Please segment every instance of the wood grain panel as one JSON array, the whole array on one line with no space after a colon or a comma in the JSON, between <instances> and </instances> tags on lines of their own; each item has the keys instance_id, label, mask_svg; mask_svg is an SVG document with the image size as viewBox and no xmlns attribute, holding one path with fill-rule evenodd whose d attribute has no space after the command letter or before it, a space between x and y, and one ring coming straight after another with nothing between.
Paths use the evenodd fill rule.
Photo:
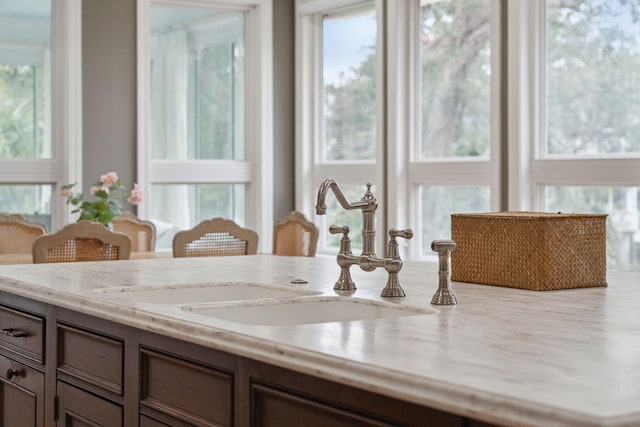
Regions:
<instances>
[{"instance_id":1,"label":"wood grain panel","mask_svg":"<svg viewBox=\"0 0 640 427\"><path fill-rule=\"evenodd\" d=\"M120 395L123 393L123 372L124 344L121 340L66 325L58 324L58 371L87 382L91 384Z\"/></svg>"},{"instance_id":2,"label":"wood grain panel","mask_svg":"<svg viewBox=\"0 0 640 427\"><path fill-rule=\"evenodd\" d=\"M208 366L148 349L141 349L141 407L147 407L189 423L200 426L231 426L233 421L233 374Z\"/></svg>"},{"instance_id":3,"label":"wood grain panel","mask_svg":"<svg viewBox=\"0 0 640 427\"><path fill-rule=\"evenodd\" d=\"M44 319L38 316L17 310L4 306L0 306L0 347L7 349L39 363L44 363L44 341L45 337L44 328Z\"/></svg>"}]
</instances>

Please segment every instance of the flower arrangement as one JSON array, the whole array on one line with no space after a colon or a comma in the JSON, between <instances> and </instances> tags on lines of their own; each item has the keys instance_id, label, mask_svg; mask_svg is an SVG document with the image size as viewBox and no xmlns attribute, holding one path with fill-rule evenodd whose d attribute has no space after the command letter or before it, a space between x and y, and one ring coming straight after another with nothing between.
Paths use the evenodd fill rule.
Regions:
<instances>
[{"instance_id":1,"label":"flower arrangement","mask_svg":"<svg viewBox=\"0 0 640 427\"><path fill-rule=\"evenodd\" d=\"M64 185L60 193L61 196L66 197L66 204L76 207L71 213L80 213L78 220L90 220L102 223L107 227L111 223L113 218L121 213L126 202L132 205L137 205L142 201L144 196L142 187L136 183L127 198L127 191L122 184L118 176L115 172L109 172L100 176L100 180L94 184L90 189L91 195L95 196L96 200L92 201L84 200L83 193L73 193L72 190L76 183Z\"/></svg>"}]
</instances>

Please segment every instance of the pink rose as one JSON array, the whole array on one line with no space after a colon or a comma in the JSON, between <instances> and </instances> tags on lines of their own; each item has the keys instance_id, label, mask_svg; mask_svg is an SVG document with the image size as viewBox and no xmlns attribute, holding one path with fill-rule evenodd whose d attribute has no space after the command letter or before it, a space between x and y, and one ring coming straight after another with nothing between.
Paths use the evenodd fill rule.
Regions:
<instances>
[{"instance_id":1,"label":"pink rose","mask_svg":"<svg viewBox=\"0 0 640 427\"><path fill-rule=\"evenodd\" d=\"M135 187L131 190L131 194L129 198L128 197L128 202L134 205L136 205L143 201L144 193L143 189L139 184L135 183L134 186Z\"/></svg>"},{"instance_id":2,"label":"pink rose","mask_svg":"<svg viewBox=\"0 0 640 427\"><path fill-rule=\"evenodd\" d=\"M64 197L68 197L72 196L72 192L68 189L62 189L59 194L59 195Z\"/></svg>"},{"instance_id":3,"label":"pink rose","mask_svg":"<svg viewBox=\"0 0 640 427\"><path fill-rule=\"evenodd\" d=\"M98 187L96 186L92 186L90 189L90 193L91 195L95 195L98 191L103 191L108 192L108 188L105 186Z\"/></svg>"},{"instance_id":4,"label":"pink rose","mask_svg":"<svg viewBox=\"0 0 640 427\"><path fill-rule=\"evenodd\" d=\"M100 180L106 188L117 182L118 178L118 176L116 172L108 172L107 174L101 175Z\"/></svg>"}]
</instances>

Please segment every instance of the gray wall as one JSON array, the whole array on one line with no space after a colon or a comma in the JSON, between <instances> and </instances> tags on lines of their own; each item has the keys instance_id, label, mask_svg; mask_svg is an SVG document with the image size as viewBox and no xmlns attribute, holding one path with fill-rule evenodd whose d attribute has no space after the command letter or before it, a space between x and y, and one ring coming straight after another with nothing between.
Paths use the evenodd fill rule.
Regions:
<instances>
[{"instance_id":1,"label":"gray wall","mask_svg":"<svg viewBox=\"0 0 640 427\"><path fill-rule=\"evenodd\" d=\"M83 82L82 86L83 118L83 181L85 194L91 185L99 179L99 175L112 170L118 173L125 187L129 188L135 180L136 172L136 0L84 0L82 4L82 66Z\"/></svg>"},{"instance_id":2,"label":"gray wall","mask_svg":"<svg viewBox=\"0 0 640 427\"><path fill-rule=\"evenodd\" d=\"M294 57L294 0L274 0L273 8L274 78L274 109L273 113L274 121L274 217L276 221L284 216L294 209L295 201L294 159L295 135L294 92L295 70Z\"/></svg>"},{"instance_id":3,"label":"gray wall","mask_svg":"<svg viewBox=\"0 0 640 427\"><path fill-rule=\"evenodd\" d=\"M83 0L82 7L83 136L83 171L84 193L98 179L100 174L113 170L119 174L125 187L130 188L136 177L136 0ZM274 32L274 174L274 218L281 218L294 208L294 0L274 0L273 10Z\"/></svg>"}]
</instances>

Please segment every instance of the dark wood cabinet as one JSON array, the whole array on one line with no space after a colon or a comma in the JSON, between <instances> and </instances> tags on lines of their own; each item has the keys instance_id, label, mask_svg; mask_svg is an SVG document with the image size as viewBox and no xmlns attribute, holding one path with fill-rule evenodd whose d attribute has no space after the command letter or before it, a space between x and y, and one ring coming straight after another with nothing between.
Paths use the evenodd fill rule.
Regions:
<instances>
[{"instance_id":1,"label":"dark wood cabinet","mask_svg":"<svg viewBox=\"0 0 640 427\"><path fill-rule=\"evenodd\" d=\"M6 351L40 364L44 363L44 347L45 343L44 320L42 317L25 311L21 311L11 307L5 306L0 306L0 347Z\"/></svg>"},{"instance_id":2,"label":"dark wood cabinet","mask_svg":"<svg viewBox=\"0 0 640 427\"><path fill-rule=\"evenodd\" d=\"M453 414L406 402L312 376L69 310L0 292L0 329L6 330L0 337L0 427L64 427L87 426L164 427L221 426L238 427L391 426L449 427L492 426Z\"/></svg>"},{"instance_id":3,"label":"dark wood cabinet","mask_svg":"<svg viewBox=\"0 0 640 427\"><path fill-rule=\"evenodd\" d=\"M57 355L57 374L68 376L85 382L90 385L121 396L123 392L124 358L124 341L118 337L113 337L94 331L88 330L58 322L57 333L58 348Z\"/></svg>"},{"instance_id":4,"label":"dark wood cabinet","mask_svg":"<svg viewBox=\"0 0 640 427\"><path fill-rule=\"evenodd\" d=\"M140 405L142 409L152 413L156 412L172 418L179 422L201 426L233 426L234 377L232 372L227 372L210 365L142 347L140 352L141 380L141 390Z\"/></svg>"},{"instance_id":5,"label":"dark wood cabinet","mask_svg":"<svg viewBox=\"0 0 640 427\"><path fill-rule=\"evenodd\" d=\"M355 425L365 427L391 427L391 424L353 413L338 407L328 405L317 400L257 384L253 384L251 388L251 417L253 426L272 427L296 427L302 425L306 427L322 427L326 426L339 427L351 427Z\"/></svg>"},{"instance_id":6,"label":"dark wood cabinet","mask_svg":"<svg viewBox=\"0 0 640 427\"><path fill-rule=\"evenodd\" d=\"M0 426L41 427L45 426L44 404L45 396L44 390L45 382L43 373L8 358L0 355Z\"/></svg>"},{"instance_id":7,"label":"dark wood cabinet","mask_svg":"<svg viewBox=\"0 0 640 427\"><path fill-rule=\"evenodd\" d=\"M251 360L242 360L240 365L249 387L251 420L251 426L273 427L316 426L361 426L378 427L382 426L449 427L467 427L467 420L460 416L394 399L352 387Z\"/></svg>"},{"instance_id":8,"label":"dark wood cabinet","mask_svg":"<svg viewBox=\"0 0 640 427\"><path fill-rule=\"evenodd\" d=\"M44 371L45 341L45 321L43 317L25 310L20 310L16 307L7 305L0 305L0 426L45 427L45 376Z\"/></svg>"},{"instance_id":9,"label":"dark wood cabinet","mask_svg":"<svg viewBox=\"0 0 640 427\"><path fill-rule=\"evenodd\" d=\"M106 400L58 380L57 386L58 402L58 406L57 427L85 427L102 426L117 427L124 426L122 407Z\"/></svg>"}]
</instances>

